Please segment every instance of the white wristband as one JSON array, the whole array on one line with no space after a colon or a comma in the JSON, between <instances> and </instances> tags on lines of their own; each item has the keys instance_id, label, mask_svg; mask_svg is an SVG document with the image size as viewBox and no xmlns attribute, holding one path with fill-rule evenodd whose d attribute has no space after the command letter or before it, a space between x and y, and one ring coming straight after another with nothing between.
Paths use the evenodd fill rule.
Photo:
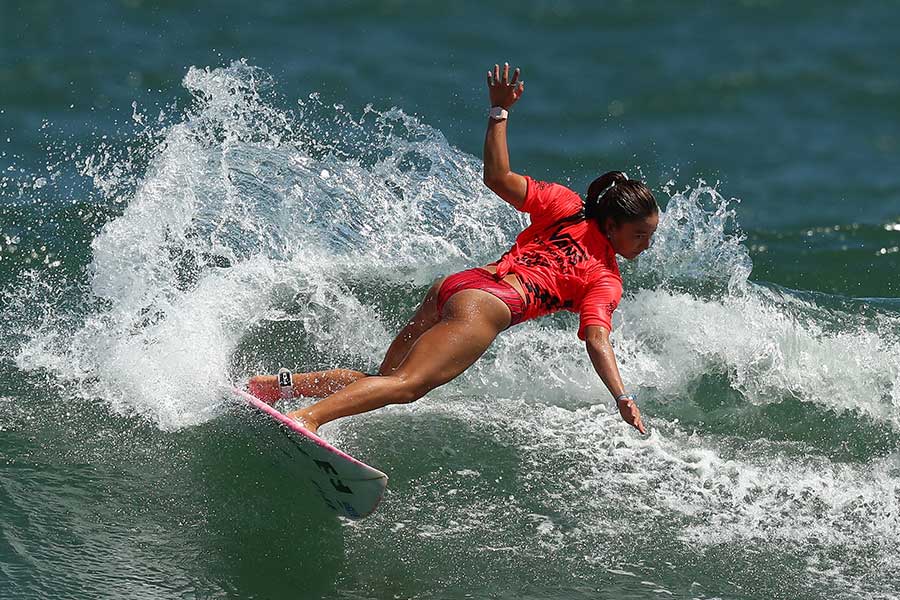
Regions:
<instances>
[{"instance_id":1,"label":"white wristband","mask_svg":"<svg viewBox=\"0 0 900 600\"><path fill-rule=\"evenodd\" d=\"M508 111L500 106L495 106L490 109L489 115L491 119L498 121L506 120L508 117Z\"/></svg>"}]
</instances>

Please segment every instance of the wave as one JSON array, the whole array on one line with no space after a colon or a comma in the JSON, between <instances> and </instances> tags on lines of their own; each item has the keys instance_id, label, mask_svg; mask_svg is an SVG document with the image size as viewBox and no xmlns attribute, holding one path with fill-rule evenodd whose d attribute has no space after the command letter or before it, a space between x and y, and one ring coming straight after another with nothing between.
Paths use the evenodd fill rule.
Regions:
<instances>
[{"instance_id":1,"label":"wave","mask_svg":"<svg viewBox=\"0 0 900 600\"><path fill-rule=\"evenodd\" d=\"M370 369L435 276L494 259L507 248L526 221L482 187L479 160L452 147L440 132L395 108L383 112L368 106L356 117L340 106L325 106L314 93L290 110L279 108L270 77L241 61L220 69L190 69L183 82L194 101L178 121L139 136L153 147L130 153L147 160L113 160L123 154L104 149L79 163L108 201L126 207L94 237L84 286L49 285L38 271L5 293L11 322L17 323L16 365L24 371L45 370L62 380L79 380L86 395L102 399L118 411L141 414L165 429L186 427L213 417L220 407L219 384L282 364L311 369L344 364ZM709 374L721 375L724 388L755 405L798 399L837 413L851 409L896 429L900 399L898 315L893 304L815 296L750 281L752 265L736 216L736 202L702 181L675 192L670 182L655 244L634 264L622 264L627 294L616 317L613 337L625 380L640 383L642 393L661 405L689 396ZM499 385L510 393L538 401L560 397L577 405L604 395L584 353L571 334L573 317L561 315L507 331L483 360L441 394ZM286 339L273 339L265 330L290 321ZM78 308L56 306L62 297L79 297ZM134 119L143 125L152 121L135 108Z\"/></svg>"},{"instance_id":2,"label":"wave","mask_svg":"<svg viewBox=\"0 0 900 600\"><path fill-rule=\"evenodd\" d=\"M897 299L855 299L788 289L751 279L753 266L737 217L737 202L703 181L678 189L665 185L659 231L651 248L636 261L622 265L627 292L615 316L612 336L623 377L638 393L653 434L638 440L618 418L576 335L576 316L564 313L518 326L501 335L486 355L463 375L412 406L396 407L330 426L326 433L352 451L362 433L372 455L390 455L400 428L423 422L436 431L412 437L425 447L452 457L473 434L517 458L511 483L489 478L484 467L433 471L414 486L404 485L405 461L391 466L398 475L392 498L375 517L349 530L362 561L378 561L381 554L366 547L368 538L394 536L397 548L426 544L429 551L389 560L425 561L416 572L425 574L475 546L497 558L497 572L512 551L517 571L534 543L581 575L614 565L618 577L642 569L610 561L629 548L638 564L661 549L703 570L708 548L784 550L809 559L802 567L844 589L872 590L865 578L897 572L897 440L900 421L900 309ZM265 73L241 61L220 69L190 69L183 82L193 102L169 123L136 109L133 118L143 129L130 153L104 146L74 162L92 180L99 203L115 207L94 237L80 278L61 279L49 263L25 272L2 291L4 357L23 373L45 375L49 383L169 432L208 422L224 410L218 386L284 365L311 370L339 365L371 370L436 276L493 260L509 246L526 221L482 186L480 160L451 146L440 132L399 109L365 108L359 116L312 95L286 110ZM635 529L649 532L646 543L633 540ZM486 526L497 532L488 543L480 537ZM469 489L462 505L451 499ZM877 563L859 563L874 551Z\"/></svg>"}]
</instances>

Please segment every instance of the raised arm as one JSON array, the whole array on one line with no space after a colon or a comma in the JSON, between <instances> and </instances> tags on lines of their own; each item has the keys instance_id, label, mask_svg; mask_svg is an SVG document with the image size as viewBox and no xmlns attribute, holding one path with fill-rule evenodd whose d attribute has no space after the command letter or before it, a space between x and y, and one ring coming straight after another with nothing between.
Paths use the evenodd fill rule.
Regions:
<instances>
[{"instance_id":1,"label":"raised arm","mask_svg":"<svg viewBox=\"0 0 900 600\"><path fill-rule=\"evenodd\" d=\"M499 118L489 116L484 148L484 166L483 179L488 188L517 209L522 210L527 191L527 184L524 177L510 170L509 155L507 144L507 117ZM491 105L508 111L523 93L525 83L518 81L520 70L516 68L510 81L509 75L509 64L505 63L501 74L499 65L495 65L493 71L488 72L487 80Z\"/></svg>"},{"instance_id":2,"label":"raised arm","mask_svg":"<svg viewBox=\"0 0 900 600\"><path fill-rule=\"evenodd\" d=\"M640 412L633 398L627 397L621 380L613 350L609 340L609 331L605 328L597 325L585 327L585 334L586 347L594 368L616 401L617 406L624 421L636 428L642 434L646 434L646 430L642 422Z\"/></svg>"}]
</instances>

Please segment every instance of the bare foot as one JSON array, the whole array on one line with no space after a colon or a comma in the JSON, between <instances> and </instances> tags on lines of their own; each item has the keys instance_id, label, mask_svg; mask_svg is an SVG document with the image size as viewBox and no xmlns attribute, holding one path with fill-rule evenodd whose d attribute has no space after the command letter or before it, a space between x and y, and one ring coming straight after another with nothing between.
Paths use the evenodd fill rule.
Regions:
<instances>
[{"instance_id":1,"label":"bare foot","mask_svg":"<svg viewBox=\"0 0 900 600\"><path fill-rule=\"evenodd\" d=\"M307 415L304 409L300 409L286 414L287 416L293 419L302 427L312 433L317 434L318 426L320 426Z\"/></svg>"},{"instance_id":2,"label":"bare foot","mask_svg":"<svg viewBox=\"0 0 900 600\"><path fill-rule=\"evenodd\" d=\"M281 399L281 394L277 376L271 375L259 375L251 378L248 385L248 389L250 394L269 404L274 404Z\"/></svg>"}]
</instances>

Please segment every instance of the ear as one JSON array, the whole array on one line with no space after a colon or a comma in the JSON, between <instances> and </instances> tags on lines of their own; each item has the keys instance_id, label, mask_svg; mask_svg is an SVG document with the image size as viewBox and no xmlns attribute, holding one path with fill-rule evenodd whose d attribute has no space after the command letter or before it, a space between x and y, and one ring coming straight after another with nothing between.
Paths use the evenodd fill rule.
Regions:
<instances>
[{"instance_id":1,"label":"ear","mask_svg":"<svg viewBox=\"0 0 900 600\"><path fill-rule=\"evenodd\" d=\"M617 229L615 221L612 217L607 217L604 222L603 227L603 232L607 237L611 237L611 233Z\"/></svg>"}]
</instances>

